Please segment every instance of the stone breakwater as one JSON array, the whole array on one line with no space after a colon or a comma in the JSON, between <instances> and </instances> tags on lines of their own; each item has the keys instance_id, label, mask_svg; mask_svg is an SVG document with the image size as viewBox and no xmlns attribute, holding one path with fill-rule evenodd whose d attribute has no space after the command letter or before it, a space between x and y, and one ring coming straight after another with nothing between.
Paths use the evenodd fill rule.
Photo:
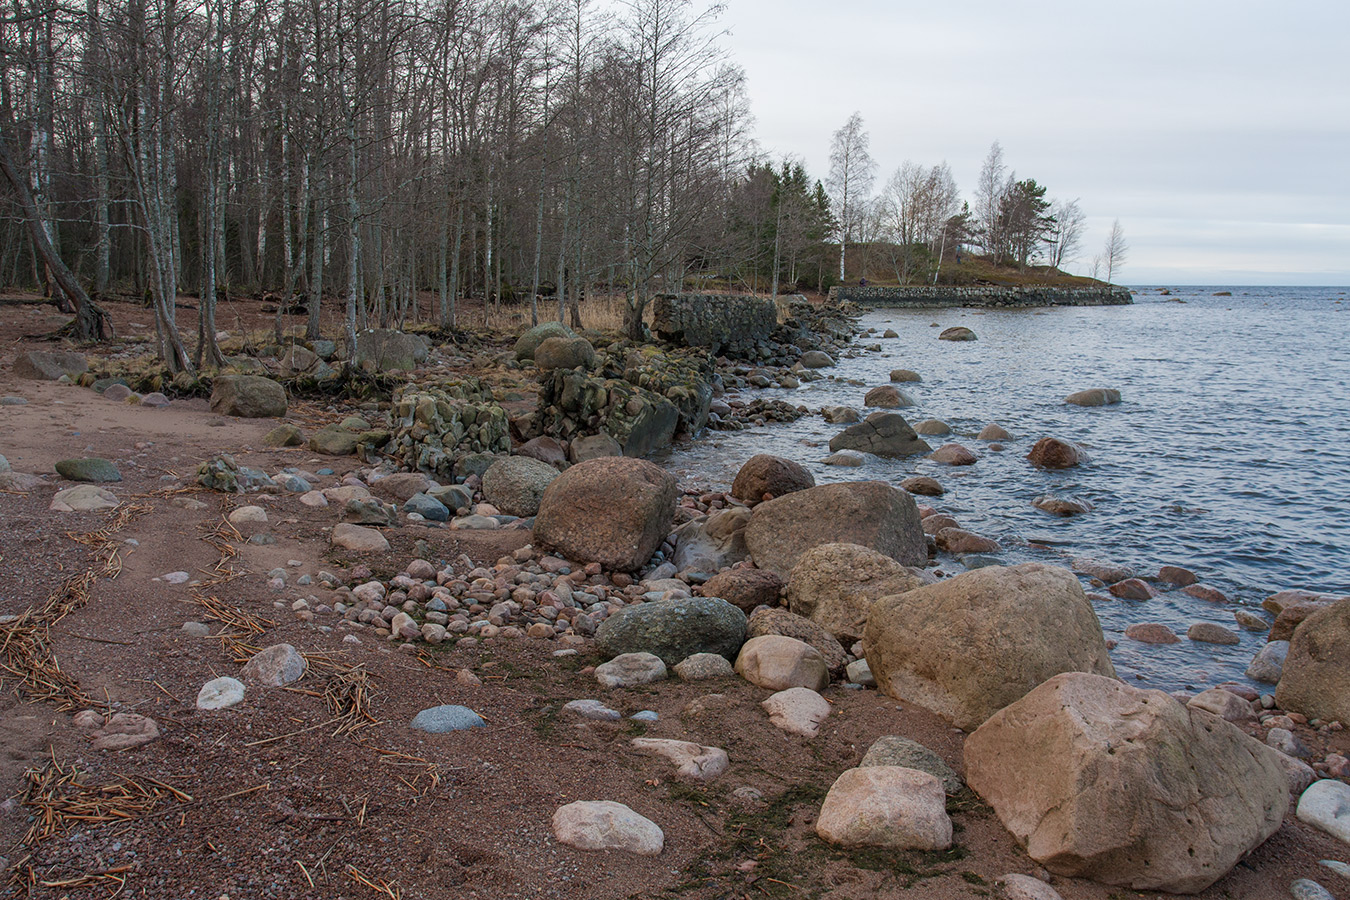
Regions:
<instances>
[{"instance_id":1,"label":"stone breakwater","mask_svg":"<svg viewBox=\"0 0 1350 900\"><path fill-rule=\"evenodd\" d=\"M929 308L952 307L1023 308L1053 306L1094 306L1127 305L1133 303L1131 293L1127 288L1118 286L1086 287L1027 286L1021 287L991 286L970 286L966 287L938 286L887 287L871 286L837 286L830 289L829 297L832 302L852 302L862 307L877 308Z\"/></svg>"}]
</instances>

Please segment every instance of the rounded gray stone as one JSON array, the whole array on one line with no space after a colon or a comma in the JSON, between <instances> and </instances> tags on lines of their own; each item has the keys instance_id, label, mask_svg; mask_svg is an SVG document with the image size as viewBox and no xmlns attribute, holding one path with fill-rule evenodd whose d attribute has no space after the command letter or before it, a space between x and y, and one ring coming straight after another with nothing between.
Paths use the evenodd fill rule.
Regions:
<instances>
[{"instance_id":1,"label":"rounded gray stone","mask_svg":"<svg viewBox=\"0 0 1350 900\"><path fill-rule=\"evenodd\" d=\"M420 711L411 722L411 727L416 730L434 734L446 733L485 726L485 722L478 714L464 706L454 705L441 705Z\"/></svg>"},{"instance_id":2,"label":"rounded gray stone","mask_svg":"<svg viewBox=\"0 0 1350 900\"><path fill-rule=\"evenodd\" d=\"M733 660L745 640L747 617L739 608L719 598L691 597L630 606L612 615L601 624L596 634L597 647L608 656L637 652L652 653L668 665L674 665L695 654L714 653Z\"/></svg>"}]
</instances>

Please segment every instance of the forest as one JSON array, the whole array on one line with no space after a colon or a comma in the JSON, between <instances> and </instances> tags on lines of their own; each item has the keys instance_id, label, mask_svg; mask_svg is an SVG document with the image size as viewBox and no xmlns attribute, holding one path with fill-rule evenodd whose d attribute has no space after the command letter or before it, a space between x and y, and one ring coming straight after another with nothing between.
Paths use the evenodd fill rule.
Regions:
<instances>
[{"instance_id":1,"label":"forest","mask_svg":"<svg viewBox=\"0 0 1350 900\"><path fill-rule=\"evenodd\" d=\"M651 296L690 285L740 291L823 290L844 276L848 244L868 246L900 283L937 278L944 261L974 243L996 262L1063 264L1076 248L1083 217L1075 202L1051 204L1042 185L1010 175L995 142L971 206L961 200L949 168L905 163L875 197L867 134L857 113L834 135L830 174L822 183L792 159L773 162L753 141L744 72L721 49L717 7L699 9L686 0L634 0L604 9L589 0L86 0L82 5L18 0L0 26L0 284L36 287L75 315L76 336L96 340L108 326L99 298L128 292L155 309L157 350L172 373L222 364L214 315L222 298L265 295L306 316L306 338L319 338L320 308L341 307L349 347L358 329L428 320L444 330L461 327L463 299L528 306L530 319L572 317L588 291L624 296L624 331L637 338ZM197 340L185 341L172 312L180 295L198 299Z\"/></svg>"}]
</instances>

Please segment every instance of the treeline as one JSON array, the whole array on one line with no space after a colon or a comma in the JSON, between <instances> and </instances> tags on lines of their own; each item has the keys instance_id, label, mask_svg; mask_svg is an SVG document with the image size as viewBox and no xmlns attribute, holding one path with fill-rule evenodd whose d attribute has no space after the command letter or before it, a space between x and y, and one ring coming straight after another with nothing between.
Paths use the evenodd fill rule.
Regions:
<instances>
[{"instance_id":1,"label":"treeline","mask_svg":"<svg viewBox=\"0 0 1350 900\"><path fill-rule=\"evenodd\" d=\"M529 304L531 315L573 319L585 290L621 293L626 297L625 329L636 338L651 294L699 278L733 288L777 293L784 286L826 288L835 280L830 254L838 252L840 280L849 243L886 248L897 281L936 278L943 261L973 242L997 260L1068 259L1082 224L1075 204L1051 206L1041 185L1009 176L996 144L969 207L946 166L902 166L877 197L870 196L875 167L857 114L835 135L828 189L793 161L767 165L753 147L743 73L722 54L713 7L701 12L687 0L628 0L611 13L586 0L87 0L80 5L18 0L0 24L0 164L7 213L0 217L0 282L40 286L65 308L74 307L79 336L96 339L106 326L99 297L133 291L154 308L159 352L172 372L221 363L214 319L218 298L268 292L284 307L307 311L306 337L318 339L321 308L340 307L348 342L360 327L399 325L426 312L417 300L432 293L431 317L444 329L459 328L462 299ZM175 297L182 292L200 298L196 341L185 341L175 323Z\"/></svg>"},{"instance_id":2,"label":"treeline","mask_svg":"<svg viewBox=\"0 0 1350 900\"><path fill-rule=\"evenodd\" d=\"M686 0L632 0L611 18L581 0L90 0L81 8L15 0L19 13L4 23L0 142L12 156L11 211L0 228L0 279L47 284L64 260L96 299L115 287L143 292L156 309L161 353L173 370L220 361L212 318L217 293L269 290L307 304L309 336L317 338L320 302L344 302L347 335L367 324L397 324L413 313L419 291L434 290L439 325L455 328L459 298L555 297L560 314L594 283L628 294L627 328L636 335L650 294L661 284L679 284L693 268L736 272L743 251L736 204L759 202L746 168L752 157L742 73L723 58L709 12L696 12ZM200 296L200 337L191 352L173 327L173 296L180 290ZM800 261L805 241L826 236L797 213L783 212L800 235L783 253ZM785 174L806 205L820 201L791 166ZM44 256L38 231L50 238L54 253Z\"/></svg>"}]
</instances>

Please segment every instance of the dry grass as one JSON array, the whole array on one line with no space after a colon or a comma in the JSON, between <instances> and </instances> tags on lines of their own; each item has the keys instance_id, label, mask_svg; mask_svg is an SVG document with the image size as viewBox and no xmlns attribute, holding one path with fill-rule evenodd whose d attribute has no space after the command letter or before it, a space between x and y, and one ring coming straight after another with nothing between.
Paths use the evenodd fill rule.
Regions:
<instances>
[{"instance_id":1,"label":"dry grass","mask_svg":"<svg viewBox=\"0 0 1350 900\"><path fill-rule=\"evenodd\" d=\"M10 886L26 890L36 887L70 888L100 885L122 889L130 866L126 866L59 879L42 879L31 864L33 850L47 840L64 835L76 827L128 821L150 815L162 801L171 799L191 803L192 796L152 777L138 781L122 775L107 785L90 785L84 782L89 774L72 765L64 766L53 757L48 763L26 772L27 786L21 802L32 818L32 824L18 847L27 854L10 867Z\"/></svg>"},{"instance_id":2,"label":"dry grass","mask_svg":"<svg viewBox=\"0 0 1350 900\"><path fill-rule=\"evenodd\" d=\"M67 533L69 538L94 550L94 557L87 571L66 579L41 607L32 607L0 627L0 683L6 675L16 678L21 692L30 700L53 702L59 711L68 711L100 705L80 688L77 680L62 670L55 652L52 630L62 619L88 602L92 587L99 578L115 578L121 572L120 543L112 537L134 518L153 508L148 504L124 504L102 529L85 533Z\"/></svg>"},{"instance_id":3,"label":"dry grass","mask_svg":"<svg viewBox=\"0 0 1350 900\"><path fill-rule=\"evenodd\" d=\"M371 678L364 666L358 665L340 670L328 680L324 692L324 700L338 724L333 737L349 734L378 723L370 713L371 700L374 693Z\"/></svg>"}]
</instances>

